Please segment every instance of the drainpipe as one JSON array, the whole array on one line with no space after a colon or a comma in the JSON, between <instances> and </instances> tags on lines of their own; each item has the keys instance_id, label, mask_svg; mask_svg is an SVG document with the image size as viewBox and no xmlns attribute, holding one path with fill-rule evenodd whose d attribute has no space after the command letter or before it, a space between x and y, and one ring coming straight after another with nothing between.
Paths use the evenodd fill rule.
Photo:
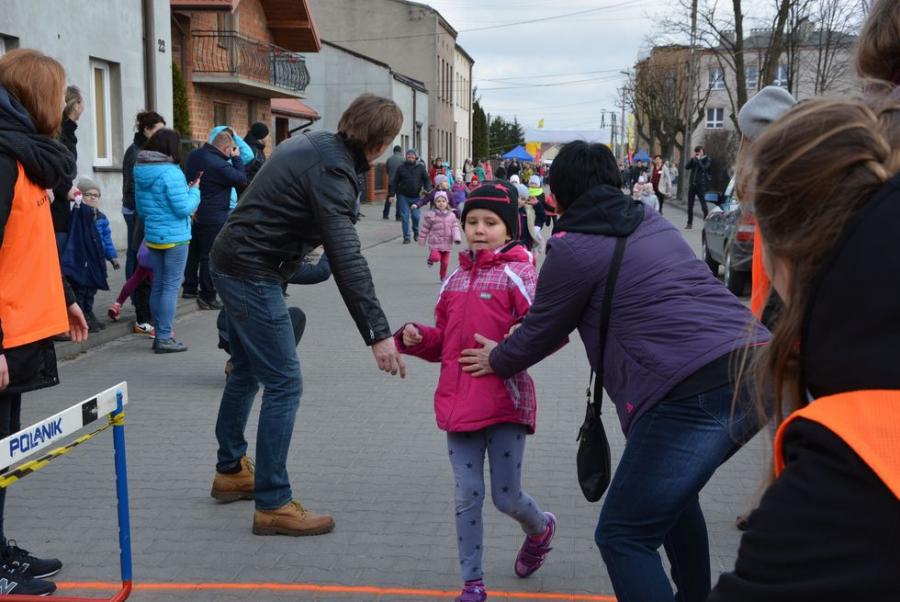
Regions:
<instances>
[{"instance_id":1,"label":"drainpipe","mask_svg":"<svg viewBox=\"0 0 900 602\"><path fill-rule=\"evenodd\" d=\"M156 60L154 44L155 32L155 27L153 5L153 0L142 0L142 14L143 38L144 42L143 49L144 75L145 104L146 110L156 110Z\"/></svg>"}]
</instances>

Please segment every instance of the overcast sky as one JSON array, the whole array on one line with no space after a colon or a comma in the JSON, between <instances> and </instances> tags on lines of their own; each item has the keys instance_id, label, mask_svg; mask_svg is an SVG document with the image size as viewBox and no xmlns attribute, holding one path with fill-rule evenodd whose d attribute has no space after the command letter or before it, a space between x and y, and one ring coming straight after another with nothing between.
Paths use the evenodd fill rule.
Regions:
<instances>
[{"instance_id":1,"label":"overcast sky","mask_svg":"<svg viewBox=\"0 0 900 602\"><path fill-rule=\"evenodd\" d=\"M654 25L648 15L650 7L663 5L663 1L635 0L629 3L618 0L422 0L439 11L459 33L458 42L475 60L474 77L484 109L493 115L516 116L527 127L535 127L542 117L547 129L595 129L601 125L601 110L619 112L616 104L617 90L626 78L619 71L631 68ZM467 31L529 20L538 22L478 31ZM593 11L569 17L550 18L583 11Z\"/></svg>"}]
</instances>

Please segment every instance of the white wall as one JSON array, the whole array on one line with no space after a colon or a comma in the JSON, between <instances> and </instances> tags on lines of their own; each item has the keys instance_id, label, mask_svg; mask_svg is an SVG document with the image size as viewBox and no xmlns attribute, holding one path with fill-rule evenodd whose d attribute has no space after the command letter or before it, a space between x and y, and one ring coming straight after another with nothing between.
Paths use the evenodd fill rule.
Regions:
<instances>
[{"instance_id":1,"label":"white wall","mask_svg":"<svg viewBox=\"0 0 900 602\"><path fill-rule=\"evenodd\" d=\"M35 48L57 59L65 67L68 83L79 86L85 98L85 108L77 129L78 175L93 178L102 188L101 207L111 221L116 246L125 248L126 229L121 212L121 158L132 141L135 114L146 107L144 86L143 23L141 0L3 0L0 12L0 34L17 38L19 48ZM91 96L91 60L103 61L113 66L111 75L112 167L98 171L94 161L96 150L94 100ZM158 67L156 75L156 109L172 124L172 106L170 12L168 0L152 0L155 25L154 40L164 40L164 52L159 52L157 42L153 45Z\"/></svg>"},{"instance_id":2,"label":"white wall","mask_svg":"<svg viewBox=\"0 0 900 602\"><path fill-rule=\"evenodd\" d=\"M454 57L454 97L453 112L456 138L454 148L454 154L452 165L454 169L462 169L465 159L472 158L471 153L470 127L472 111L471 89L472 63L466 56L455 48Z\"/></svg>"}]
</instances>

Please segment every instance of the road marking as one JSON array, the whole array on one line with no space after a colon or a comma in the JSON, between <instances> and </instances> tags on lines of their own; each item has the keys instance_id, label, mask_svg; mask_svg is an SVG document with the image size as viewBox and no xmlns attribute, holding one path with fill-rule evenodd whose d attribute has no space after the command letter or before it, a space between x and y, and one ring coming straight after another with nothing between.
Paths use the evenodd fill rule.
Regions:
<instances>
[{"instance_id":1,"label":"road marking","mask_svg":"<svg viewBox=\"0 0 900 602\"><path fill-rule=\"evenodd\" d=\"M404 596L423 598L445 598L458 595L458 590L449 591L445 590L390 587L301 584L263 583L139 583L134 585L133 589L139 591L202 591L219 590L223 591L248 590L266 590L276 592L307 592L358 595ZM577 602L616 602L616 597L608 595L577 594L569 593L519 592L498 591L491 589L490 597L511 600L543 600ZM121 583L105 582L58 582L57 587L61 590L115 590L121 587Z\"/></svg>"}]
</instances>

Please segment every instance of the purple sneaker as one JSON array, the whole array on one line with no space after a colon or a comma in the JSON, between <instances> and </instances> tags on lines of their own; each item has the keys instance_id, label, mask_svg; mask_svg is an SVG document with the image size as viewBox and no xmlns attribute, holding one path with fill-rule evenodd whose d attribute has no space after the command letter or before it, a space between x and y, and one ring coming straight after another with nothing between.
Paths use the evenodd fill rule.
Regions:
<instances>
[{"instance_id":1,"label":"purple sneaker","mask_svg":"<svg viewBox=\"0 0 900 602\"><path fill-rule=\"evenodd\" d=\"M465 584L460 595L455 598L455 602L483 602L487 600L487 593L483 583L478 584Z\"/></svg>"},{"instance_id":2,"label":"purple sneaker","mask_svg":"<svg viewBox=\"0 0 900 602\"><path fill-rule=\"evenodd\" d=\"M548 522L547 531L541 540L534 540L532 536L527 536L516 558L515 565L515 572L518 577L524 578L529 576L538 570L542 565L548 553L552 550L550 544L555 534L557 519L552 513L545 512Z\"/></svg>"}]
</instances>

